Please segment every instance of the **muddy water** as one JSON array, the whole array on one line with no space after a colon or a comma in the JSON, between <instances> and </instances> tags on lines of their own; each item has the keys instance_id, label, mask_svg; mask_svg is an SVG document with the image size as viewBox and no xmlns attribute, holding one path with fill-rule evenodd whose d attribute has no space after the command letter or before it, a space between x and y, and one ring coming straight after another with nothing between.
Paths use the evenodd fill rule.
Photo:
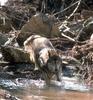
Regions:
<instances>
[{"instance_id":1,"label":"muddy water","mask_svg":"<svg viewBox=\"0 0 93 100\"><path fill-rule=\"evenodd\" d=\"M0 79L0 87L2 87L7 90L13 95L17 97L21 100L93 100L93 96L92 89L91 87L87 86L83 83L82 84L80 83L75 79L70 79L70 80L67 78L62 79L65 81L62 82L52 81L50 86L47 86L43 80L34 80L24 79L8 80Z\"/></svg>"},{"instance_id":2,"label":"muddy water","mask_svg":"<svg viewBox=\"0 0 93 100\"><path fill-rule=\"evenodd\" d=\"M93 94L91 93L84 93L72 91L65 91L61 90L63 91L51 90L42 90L36 91L38 90L31 90L33 91L30 90L29 94L25 94L24 96L19 96L23 99L21 100L93 100Z\"/></svg>"}]
</instances>

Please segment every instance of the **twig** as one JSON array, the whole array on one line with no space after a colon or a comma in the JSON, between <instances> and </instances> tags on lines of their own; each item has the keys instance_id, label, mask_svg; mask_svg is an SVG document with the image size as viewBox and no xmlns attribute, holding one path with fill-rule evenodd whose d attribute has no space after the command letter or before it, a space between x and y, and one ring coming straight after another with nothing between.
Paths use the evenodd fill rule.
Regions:
<instances>
[{"instance_id":1,"label":"twig","mask_svg":"<svg viewBox=\"0 0 93 100\"><path fill-rule=\"evenodd\" d=\"M11 64L8 62L4 61L0 61L0 66L5 66Z\"/></svg>"},{"instance_id":2,"label":"twig","mask_svg":"<svg viewBox=\"0 0 93 100\"><path fill-rule=\"evenodd\" d=\"M7 46L13 42L16 38L15 35L14 37L7 39L9 40L5 42L4 46Z\"/></svg>"},{"instance_id":3,"label":"twig","mask_svg":"<svg viewBox=\"0 0 93 100\"><path fill-rule=\"evenodd\" d=\"M71 5L63 10L61 10L61 11L54 14L52 15L55 16L59 14L62 13L72 7L77 4L80 0L76 2Z\"/></svg>"},{"instance_id":4,"label":"twig","mask_svg":"<svg viewBox=\"0 0 93 100\"><path fill-rule=\"evenodd\" d=\"M79 7L80 4L82 0L79 0L77 6L74 10L70 15L69 17L68 15L68 18L66 20L70 19L72 17Z\"/></svg>"},{"instance_id":5,"label":"twig","mask_svg":"<svg viewBox=\"0 0 93 100\"><path fill-rule=\"evenodd\" d=\"M89 8L88 6L83 0L82 3L89 9L87 10L91 10L90 6Z\"/></svg>"},{"instance_id":6,"label":"twig","mask_svg":"<svg viewBox=\"0 0 93 100\"><path fill-rule=\"evenodd\" d=\"M63 24L59 27L60 31L61 29L64 25L65 22L72 17L77 10L81 2L81 0L77 1L79 2L75 2L78 3L77 6L72 13L68 16L66 20L61 23ZM73 5L73 4L72 3L72 5ZM71 40L72 40L72 39L71 38Z\"/></svg>"},{"instance_id":7,"label":"twig","mask_svg":"<svg viewBox=\"0 0 93 100\"><path fill-rule=\"evenodd\" d=\"M69 32L73 35L76 34L74 32L70 31L70 28L68 26L64 25L65 29L66 28L63 32L69 31L67 32Z\"/></svg>"},{"instance_id":8,"label":"twig","mask_svg":"<svg viewBox=\"0 0 93 100\"><path fill-rule=\"evenodd\" d=\"M70 40L71 41L75 42L75 40L68 36L62 33L61 34L62 36Z\"/></svg>"}]
</instances>

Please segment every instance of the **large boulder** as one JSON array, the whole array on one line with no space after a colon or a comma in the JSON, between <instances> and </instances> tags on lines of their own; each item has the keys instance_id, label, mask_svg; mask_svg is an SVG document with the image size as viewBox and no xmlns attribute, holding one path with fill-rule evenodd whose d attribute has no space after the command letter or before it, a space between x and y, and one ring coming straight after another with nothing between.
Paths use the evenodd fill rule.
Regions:
<instances>
[{"instance_id":1,"label":"large boulder","mask_svg":"<svg viewBox=\"0 0 93 100\"><path fill-rule=\"evenodd\" d=\"M23 45L23 43L29 36L33 34L37 34L43 36L50 37L59 36L60 34L60 32L58 28L58 24L55 24L56 20L55 18L50 16L51 15L46 15L39 13L33 16L32 17L22 28L20 33L19 34L17 38L17 40L19 44L19 45Z\"/></svg>"}]
</instances>

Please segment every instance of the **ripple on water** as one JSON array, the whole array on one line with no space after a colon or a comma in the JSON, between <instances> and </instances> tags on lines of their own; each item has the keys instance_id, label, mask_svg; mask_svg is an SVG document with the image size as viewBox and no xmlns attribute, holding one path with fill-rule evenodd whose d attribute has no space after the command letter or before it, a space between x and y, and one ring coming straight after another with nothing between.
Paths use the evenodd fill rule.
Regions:
<instances>
[{"instance_id":1,"label":"ripple on water","mask_svg":"<svg viewBox=\"0 0 93 100\"><path fill-rule=\"evenodd\" d=\"M51 81L51 83L49 87L47 87L47 84L46 86L45 81L41 80L42 79L36 80L28 79L20 78L13 80L0 79L0 86L5 87L3 88L14 89L24 88L39 89L45 89L51 87L49 88L53 88L56 89L54 88L58 89L56 88L61 89L73 90L80 91L89 91L89 88L83 83L76 82L78 81L75 79L70 80L72 79L70 78L71 79L64 77L62 82L55 81Z\"/></svg>"}]
</instances>

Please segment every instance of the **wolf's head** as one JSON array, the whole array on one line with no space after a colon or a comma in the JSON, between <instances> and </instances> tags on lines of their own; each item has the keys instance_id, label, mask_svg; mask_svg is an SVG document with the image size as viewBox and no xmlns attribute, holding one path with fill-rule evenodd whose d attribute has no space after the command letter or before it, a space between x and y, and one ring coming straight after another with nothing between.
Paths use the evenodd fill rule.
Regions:
<instances>
[{"instance_id":1,"label":"wolf's head","mask_svg":"<svg viewBox=\"0 0 93 100\"><path fill-rule=\"evenodd\" d=\"M61 58L54 49L48 49L50 50L45 50L46 52L43 51L40 56L39 58L40 66L43 70L44 71L47 73L48 73L49 76L49 73L55 74L57 76L57 80L61 80L62 68L62 59Z\"/></svg>"}]
</instances>

